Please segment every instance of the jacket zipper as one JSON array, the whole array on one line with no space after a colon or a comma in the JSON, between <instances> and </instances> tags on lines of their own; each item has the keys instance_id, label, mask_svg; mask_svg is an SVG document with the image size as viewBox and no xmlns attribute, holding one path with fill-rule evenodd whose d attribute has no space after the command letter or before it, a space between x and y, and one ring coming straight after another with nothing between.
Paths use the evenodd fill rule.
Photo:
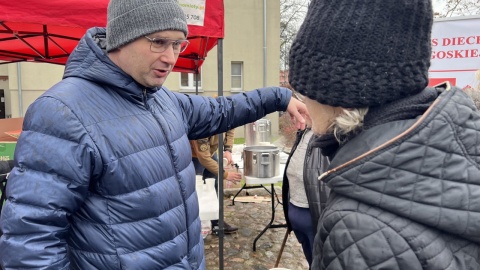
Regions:
<instances>
[{"instance_id":1,"label":"jacket zipper","mask_svg":"<svg viewBox=\"0 0 480 270\"><path fill-rule=\"evenodd\" d=\"M142 96L145 107L151 114L152 112L153 117L157 122L159 125L167 144L167 148L170 156L170 160L173 168L175 168L175 164L174 164L172 151L170 148L168 137L165 131L163 126L156 118L153 111L150 110L150 107L147 102L147 90L145 87L143 90ZM186 195L186 194L184 190L182 188L180 184L179 178L177 177L177 173L175 173L175 177L179 186L179 189L182 194L182 198L185 211L185 216L186 228L188 232L189 230L188 218L189 210L187 206ZM191 248L188 243L190 242L190 237L188 237L187 244L187 254L190 255Z\"/></svg>"},{"instance_id":2,"label":"jacket zipper","mask_svg":"<svg viewBox=\"0 0 480 270\"><path fill-rule=\"evenodd\" d=\"M150 109L148 104L147 101L147 90L145 87L143 90L142 96L143 102L145 106L145 107L148 111Z\"/></svg>"}]
</instances>

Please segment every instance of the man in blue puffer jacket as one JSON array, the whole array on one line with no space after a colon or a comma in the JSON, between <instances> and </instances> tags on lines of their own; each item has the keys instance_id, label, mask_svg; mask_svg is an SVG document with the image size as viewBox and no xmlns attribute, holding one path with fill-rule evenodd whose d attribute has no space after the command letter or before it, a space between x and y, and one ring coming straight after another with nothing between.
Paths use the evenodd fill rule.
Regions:
<instances>
[{"instance_id":1,"label":"man in blue puffer jacket","mask_svg":"<svg viewBox=\"0 0 480 270\"><path fill-rule=\"evenodd\" d=\"M203 242L200 232L199 212L189 140L207 137L252 122L269 113L279 110L288 110L297 120L298 127L304 126L303 114L307 114L304 105L292 99L290 91L282 88L265 88L227 97L210 98L173 93L162 86L182 50L188 45L185 15L175 0L111 0L108 9L108 28L93 28L88 31L69 58L62 81L51 88L29 107L15 153L15 166L11 173L7 189L8 199L1 216L0 263L6 269L205 269Z\"/></svg>"}]
</instances>

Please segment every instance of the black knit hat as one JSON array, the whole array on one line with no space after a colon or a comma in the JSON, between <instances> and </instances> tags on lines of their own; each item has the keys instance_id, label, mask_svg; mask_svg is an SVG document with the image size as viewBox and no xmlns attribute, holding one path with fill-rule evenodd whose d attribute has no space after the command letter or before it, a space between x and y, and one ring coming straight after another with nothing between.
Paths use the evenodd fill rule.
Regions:
<instances>
[{"instance_id":1,"label":"black knit hat","mask_svg":"<svg viewBox=\"0 0 480 270\"><path fill-rule=\"evenodd\" d=\"M380 105L418 93L428 85L428 69L430 65L431 49L430 39L433 16L431 0L312 0L305 19L291 47L289 61L289 81L293 88L302 94L323 104L348 108L358 108Z\"/></svg>"}]
</instances>

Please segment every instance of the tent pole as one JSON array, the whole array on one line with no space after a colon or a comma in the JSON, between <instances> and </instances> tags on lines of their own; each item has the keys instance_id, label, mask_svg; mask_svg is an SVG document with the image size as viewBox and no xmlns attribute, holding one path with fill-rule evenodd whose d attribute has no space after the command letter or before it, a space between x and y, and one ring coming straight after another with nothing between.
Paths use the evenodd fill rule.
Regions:
<instances>
[{"instance_id":1,"label":"tent pole","mask_svg":"<svg viewBox=\"0 0 480 270\"><path fill-rule=\"evenodd\" d=\"M17 81L18 87L19 111L19 117L23 117L23 105L22 86L22 81L21 68L20 63L16 62L17 68Z\"/></svg>"},{"instance_id":2,"label":"tent pole","mask_svg":"<svg viewBox=\"0 0 480 270\"><path fill-rule=\"evenodd\" d=\"M223 184L224 180L223 175L223 141L224 141L222 132L219 135L219 161L218 187L219 209L219 270L224 270L224 256L223 252L224 248L224 194ZM218 81L218 97L223 96L223 38L218 39L217 49Z\"/></svg>"},{"instance_id":3,"label":"tent pole","mask_svg":"<svg viewBox=\"0 0 480 270\"><path fill-rule=\"evenodd\" d=\"M194 74L195 74L195 90L197 96L199 94L198 89L198 72L199 74L198 69L198 65L197 63L197 67Z\"/></svg>"},{"instance_id":4,"label":"tent pole","mask_svg":"<svg viewBox=\"0 0 480 270\"><path fill-rule=\"evenodd\" d=\"M263 86L266 87L267 87L267 4L266 0L264 0L263 3L263 27L264 25L263 34L263 40L264 48L263 46L264 51L263 68Z\"/></svg>"}]
</instances>

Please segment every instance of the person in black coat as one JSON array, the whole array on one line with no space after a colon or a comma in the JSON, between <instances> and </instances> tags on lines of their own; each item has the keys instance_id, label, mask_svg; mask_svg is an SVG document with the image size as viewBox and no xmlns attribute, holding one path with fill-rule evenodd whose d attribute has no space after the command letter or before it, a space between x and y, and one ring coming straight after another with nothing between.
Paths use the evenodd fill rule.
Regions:
<instances>
[{"instance_id":1,"label":"person in black coat","mask_svg":"<svg viewBox=\"0 0 480 270\"><path fill-rule=\"evenodd\" d=\"M329 163L328 158L322 155L319 146L322 140L320 137L315 136L310 128L306 128L304 131L298 129L295 142L292 148L286 163L286 167L283 178L282 193L283 209L289 233L292 229L297 239L301 244L305 256L310 266L312 262L312 252L315 233L319 218L328 196L328 187L322 182L318 181L318 176L326 170Z\"/></svg>"},{"instance_id":2,"label":"person in black coat","mask_svg":"<svg viewBox=\"0 0 480 270\"><path fill-rule=\"evenodd\" d=\"M0 160L0 175L3 174L8 174L12 169L14 167L13 160Z\"/></svg>"},{"instance_id":3,"label":"person in black coat","mask_svg":"<svg viewBox=\"0 0 480 270\"><path fill-rule=\"evenodd\" d=\"M3 204L6 199L6 185L7 177L10 172L14 166L13 161L14 160L0 160L0 213L1 215L1 210L3 206ZM1 236L1 232L0 230L0 234Z\"/></svg>"}]
</instances>

